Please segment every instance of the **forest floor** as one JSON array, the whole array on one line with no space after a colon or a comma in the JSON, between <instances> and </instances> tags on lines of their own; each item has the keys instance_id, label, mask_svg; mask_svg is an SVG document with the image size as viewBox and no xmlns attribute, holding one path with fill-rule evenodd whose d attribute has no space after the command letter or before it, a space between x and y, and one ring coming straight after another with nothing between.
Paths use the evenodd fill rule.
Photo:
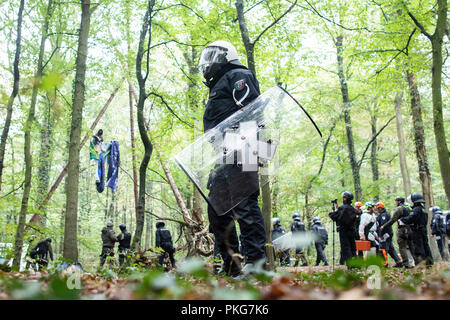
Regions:
<instances>
[{"instance_id":1,"label":"forest floor","mask_svg":"<svg viewBox=\"0 0 450 320\"><path fill-rule=\"evenodd\" d=\"M76 273L51 271L31 272L0 272L0 299L44 299L133 300L137 299L218 300L290 299L301 300L358 300L371 299L394 300L450 300L450 262L436 262L432 268L421 266L411 269L388 268L369 266L349 270L343 266L331 267L293 267L277 268L276 272L262 272L236 282L232 278L213 275L209 267L195 260L179 265L177 271L164 272L157 268L135 270L125 275L117 274L107 268L99 272L90 272Z\"/></svg>"}]
</instances>

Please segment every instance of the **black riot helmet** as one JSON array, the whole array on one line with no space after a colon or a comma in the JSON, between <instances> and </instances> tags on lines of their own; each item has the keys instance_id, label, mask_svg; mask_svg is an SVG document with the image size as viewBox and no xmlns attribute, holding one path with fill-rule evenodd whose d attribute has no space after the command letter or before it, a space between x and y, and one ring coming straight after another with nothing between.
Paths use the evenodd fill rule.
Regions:
<instances>
[{"instance_id":1,"label":"black riot helmet","mask_svg":"<svg viewBox=\"0 0 450 320\"><path fill-rule=\"evenodd\" d=\"M422 195L419 193L412 193L411 196L411 202L416 203L425 203L425 200L424 200Z\"/></svg>"},{"instance_id":2,"label":"black riot helmet","mask_svg":"<svg viewBox=\"0 0 450 320\"><path fill-rule=\"evenodd\" d=\"M400 201L398 202L404 203L405 202L405 198L401 196L397 196L395 199L395 201Z\"/></svg>"},{"instance_id":3,"label":"black riot helmet","mask_svg":"<svg viewBox=\"0 0 450 320\"><path fill-rule=\"evenodd\" d=\"M157 222L156 225L157 228L160 228L165 226L165 223L161 221L159 222Z\"/></svg>"},{"instance_id":4,"label":"black riot helmet","mask_svg":"<svg viewBox=\"0 0 450 320\"><path fill-rule=\"evenodd\" d=\"M51 237L50 239L49 237L44 240L50 243L52 242Z\"/></svg>"},{"instance_id":5,"label":"black riot helmet","mask_svg":"<svg viewBox=\"0 0 450 320\"><path fill-rule=\"evenodd\" d=\"M120 223L119 228L122 232L126 230L126 225L125 224L121 224Z\"/></svg>"},{"instance_id":6,"label":"black riot helmet","mask_svg":"<svg viewBox=\"0 0 450 320\"><path fill-rule=\"evenodd\" d=\"M347 203L351 203L353 199L353 194L351 192L347 191L343 192L342 196L343 200L344 198L347 199Z\"/></svg>"}]
</instances>

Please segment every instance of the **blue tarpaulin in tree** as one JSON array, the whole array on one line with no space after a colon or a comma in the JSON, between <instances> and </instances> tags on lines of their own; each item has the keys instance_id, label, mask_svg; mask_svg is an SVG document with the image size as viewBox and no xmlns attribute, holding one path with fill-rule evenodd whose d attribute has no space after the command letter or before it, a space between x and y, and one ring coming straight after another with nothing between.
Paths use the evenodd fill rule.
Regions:
<instances>
[{"instance_id":1,"label":"blue tarpaulin in tree","mask_svg":"<svg viewBox=\"0 0 450 320\"><path fill-rule=\"evenodd\" d=\"M112 141L111 144L108 160L107 187L111 188L114 192L116 190L118 178L118 174L120 162L120 156L119 145L118 141Z\"/></svg>"}]
</instances>

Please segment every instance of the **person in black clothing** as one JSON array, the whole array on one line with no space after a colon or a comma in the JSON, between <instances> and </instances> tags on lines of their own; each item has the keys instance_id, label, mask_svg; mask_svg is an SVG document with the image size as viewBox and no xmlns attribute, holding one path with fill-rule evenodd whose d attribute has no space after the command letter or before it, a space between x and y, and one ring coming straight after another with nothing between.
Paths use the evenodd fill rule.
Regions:
<instances>
[{"instance_id":1,"label":"person in black clothing","mask_svg":"<svg viewBox=\"0 0 450 320\"><path fill-rule=\"evenodd\" d=\"M172 268L176 268L175 262L174 255L173 255L175 251L173 246L172 239L171 235L169 230L165 228L165 223L163 222L157 222L156 225L157 230L156 231L156 247L161 247L164 251L159 257L159 265L161 266L163 265L166 254L168 254L172 267Z\"/></svg>"},{"instance_id":2,"label":"person in black clothing","mask_svg":"<svg viewBox=\"0 0 450 320\"><path fill-rule=\"evenodd\" d=\"M50 238L46 238L46 239L39 241L35 247L30 254L30 258L31 257L36 260L37 264L38 262L39 267L45 267L48 265L49 259L54 261L53 257L53 253L51 243L52 240Z\"/></svg>"},{"instance_id":3,"label":"person in black clothing","mask_svg":"<svg viewBox=\"0 0 450 320\"><path fill-rule=\"evenodd\" d=\"M443 261L446 261L445 252L445 246L446 226L445 219L442 215L441 207L435 206L429 209L432 212L433 216L430 227L431 227L431 232L432 236L434 236L438 246L441 257Z\"/></svg>"},{"instance_id":4,"label":"person in black clothing","mask_svg":"<svg viewBox=\"0 0 450 320\"><path fill-rule=\"evenodd\" d=\"M126 224L122 224L118 226L122 233L118 235L117 239L119 243L118 248L119 258L119 262L120 266L122 266L124 262L130 248L131 238L131 233L126 230Z\"/></svg>"},{"instance_id":5,"label":"person in black clothing","mask_svg":"<svg viewBox=\"0 0 450 320\"><path fill-rule=\"evenodd\" d=\"M328 243L328 234L325 228L321 223L321 221L319 217L315 217L311 220L313 221L313 225L311 229L311 231L317 234L319 239L315 240L315 245L317 256L315 265L317 266L323 261L325 266L329 266L326 256L324 252L325 247Z\"/></svg>"},{"instance_id":6,"label":"person in black clothing","mask_svg":"<svg viewBox=\"0 0 450 320\"><path fill-rule=\"evenodd\" d=\"M301 221L299 213L295 212L292 216L293 221L290 228L293 235L295 234L299 234L303 233L303 235L306 231L305 224ZM294 267L297 267L298 264L300 259L302 260L302 266L307 266L308 262L305 256L303 249L303 247L299 245L296 245L295 252L296 261L295 262Z\"/></svg>"},{"instance_id":7,"label":"person in black clothing","mask_svg":"<svg viewBox=\"0 0 450 320\"><path fill-rule=\"evenodd\" d=\"M402 265L399 256L394 247L393 242L393 231L391 226L388 227L381 230L381 226L387 223L391 218L390 213L385 209L385 205L381 202L377 202L374 209L378 212L377 221L377 233L379 237L380 241L380 249L384 249L395 261L395 267Z\"/></svg>"},{"instance_id":8,"label":"person in black clothing","mask_svg":"<svg viewBox=\"0 0 450 320\"><path fill-rule=\"evenodd\" d=\"M414 246L414 258L416 266L420 261L426 260L427 266L431 266L434 263L431 251L428 242L427 231L428 215L426 211L423 206L425 201L420 193L414 193L410 196L413 203L412 211L410 215L402 219L403 222L411 226L413 240Z\"/></svg>"},{"instance_id":9,"label":"person in black clothing","mask_svg":"<svg viewBox=\"0 0 450 320\"><path fill-rule=\"evenodd\" d=\"M343 205L339 207L336 211L330 213L329 216L332 220L336 222L337 226L337 230L339 233L341 252L340 263L341 265L345 264L347 260L355 256L356 256L355 232L355 221L357 213L352 204L353 194L347 191L342 194L343 201Z\"/></svg>"},{"instance_id":10,"label":"person in black clothing","mask_svg":"<svg viewBox=\"0 0 450 320\"><path fill-rule=\"evenodd\" d=\"M363 212L362 210L363 204L362 202L356 202L354 207L356 212L357 212L355 222L355 240L360 240L359 231L358 232L361 219L361 216ZM362 251L357 251L357 255L358 257L362 257L364 256L364 252Z\"/></svg>"},{"instance_id":11,"label":"person in black clothing","mask_svg":"<svg viewBox=\"0 0 450 320\"><path fill-rule=\"evenodd\" d=\"M272 221L273 228L272 231L272 241L273 241L284 235L286 233L284 229L281 225L280 219L278 218L273 218ZM274 257L279 257L281 266L288 266L290 263L290 256L289 249L285 249L285 250L275 252Z\"/></svg>"},{"instance_id":12,"label":"person in black clothing","mask_svg":"<svg viewBox=\"0 0 450 320\"><path fill-rule=\"evenodd\" d=\"M208 185L210 199L232 199L233 190L225 188L228 179L240 179L243 183L242 185L257 191L244 199L231 210L222 215L215 212L212 206L208 204L208 218L223 260L224 269L229 276L238 277L245 272L240 266L238 259L233 259L229 252L237 253L239 249L239 240L236 232L235 219L239 224L246 255L246 263L244 268L250 267L257 261L265 258L265 229L263 217L258 204L259 189L258 172L243 172L237 163L233 164L218 165L211 173ZM215 41L203 49L198 67L205 79L205 84L209 89L209 97L203 117L204 132L211 129L260 95L259 84L254 74L250 71L239 61L237 52L233 45L226 41Z\"/></svg>"}]
</instances>

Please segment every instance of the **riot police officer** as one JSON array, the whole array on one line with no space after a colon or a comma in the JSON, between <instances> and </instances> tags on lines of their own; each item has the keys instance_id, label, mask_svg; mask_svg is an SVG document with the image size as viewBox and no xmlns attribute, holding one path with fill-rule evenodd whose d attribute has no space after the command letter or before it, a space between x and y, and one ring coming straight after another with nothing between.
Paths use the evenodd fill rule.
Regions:
<instances>
[{"instance_id":1,"label":"riot police officer","mask_svg":"<svg viewBox=\"0 0 450 320\"><path fill-rule=\"evenodd\" d=\"M273 218L272 221L273 228L272 231L272 241L273 241L284 235L286 233L284 229L281 225L281 222L279 218ZM290 263L290 256L289 249L285 249L277 252L275 252L275 256L280 258L280 266L288 266Z\"/></svg>"},{"instance_id":2,"label":"riot police officer","mask_svg":"<svg viewBox=\"0 0 450 320\"><path fill-rule=\"evenodd\" d=\"M161 247L164 251L159 257L159 265L162 266L165 258L166 254L168 255L172 266L172 268L176 268L175 262L174 255L173 255L175 251L173 245L171 234L169 230L165 228L165 223L160 221L156 223L156 247Z\"/></svg>"},{"instance_id":3,"label":"riot police officer","mask_svg":"<svg viewBox=\"0 0 450 320\"><path fill-rule=\"evenodd\" d=\"M205 132L213 128L225 119L260 95L259 84L254 74L250 71L239 61L237 52L234 46L226 41L216 41L203 48L198 66L205 79L205 84L209 89L209 97L203 117L204 130ZM229 276L238 277L241 273L240 263L237 259L233 259L229 252L237 253L239 249L239 243L234 222L235 218L239 224L243 240L243 246L246 252L246 266L251 266L257 261L265 258L264 246L266 241L263 217L258 204L258 172L251 172L246 175L245 185L256 185L255 192L244 199L230 211L223 215L218 215L208 203L208 218L223 260L224 268ZM226 180L227 172L223 172L208 183L209 197L214 197L215 192L222 192L219 181ZM224 170L236 170L235 165L231 164L225 166Z\"/></svg>"},{"instance_id":4,"label":"riot police officer","mask_svg":"<svg viewBox=\"0 0 450 320\"><path fill-rule=\"evenodd\" d=\"M33 250L34 250L35 254L34 256L39 266L40 267L44 267L48 266L48 261L50 260L48 259L53 260L53 252L51 244L52 239L51 241L50 237L45 239L38 242Z\"/></svg>"},{"instance_id":5,"label":"riot police officer","mask_svg":"<svg viewBox=\"0 0 450 320\"><path fill-rule=\"evenodd\" d=\"M301 221L300 214L296 212L295 211L292 215L292 217L293 221L290 228L293 235L298 234L305 233L306 231L304 223ZM295 268L298 264L300 259L302 260L302 266L307 266L308 262L304 253L303 249L301 245L296 244L295 253L296 260L294 266Z\"/></svg>"},{"instance_id":6,"label":"riot police officer","mask_svg":"<svg viewBox=\"0 0 450 320\"><path fill-rule=\"evenodd\" d=\"M328 215L332 220L336 222L337 226L337 230L339 233L341 252L340 264L342 265L346 263L347 260L355 256L356 256L355 232L355 222L357 213L352 204L353 194L347 191L342 194L343 204L342 206L338 207L337 211L332 212Z\"/></svg>"},{"instance_id":7,"label":"riot police officer","mask_svg":"<svg viewBox=\"0 0 450 320\"><path fill-rule=\"evenodd\" d=\"M439 250L442 260L446 260L445 253L445 243L446 229L446 225L444 217L442 216L442 212L440 207L436 206L430 208L431 213L432 211L433 216L430 227L431 227L431 232L432 236L434 236L437 242Z\"/></svg>"},{"instance_id":8,"label":"riot police officer","mask_svg":"<svg viewBox=\"0 0 450 320\"><path fill-rule=\"evenodd\" d=\"M115 242L117 242L118 241L115 235L115 233L113 229L113 223L109 220L106 225L107 226L102 229L101 237L102 241L102 251L100 257L100 267L104 267L103 266L107 257L109 256L113 257L114 255L114 248Z\"/></svg>"},{"instance_id":9,"label":"riot police officer","mask_svg":"<svg viewBox=\"0 0 450 320\"><path fill-rule=\"evenodd\" d=\"M126 226L125 224L121 224L120 223L119 228L122 232L118 235L117 239L119 243L118 248L119 258L119 262L120 266L122 266L124 262L130 248L131 240L131 233L126 230Z\"/></svg>"},{"instance_id":10,"label":"riot police officer","mask_svg":"<svg viewBox=\"0 0 450 320\"><path fill-rule=\"evenodd\" d=\"M325 266L328 266L328 262L324 251L325 247L328 243L328 234L325 227L321 224L321 221L319 217L315 217L312 219L313 225L311 231L317 234L319 239L315 240L315 245L317 256L315 265L317 266L323 261Z\"/></svg>"},{"instance_id":11,"label":"riot police officer","mask_svg":"<svg viewBox=\"0 0 450 320\"><path fill-rule=\"evenodd\" d=\"M413 232L414 252L415 261L416 265L421 261L426 260L427 266L431 266L434 263L430 247L428 242L427 231L428 215L426 211L423 206L425 201L420 193L414 193L410 196L413 203L412 211L410 215L402 219L402 221L410 225Z\"/></svg>"}]
</instances>

